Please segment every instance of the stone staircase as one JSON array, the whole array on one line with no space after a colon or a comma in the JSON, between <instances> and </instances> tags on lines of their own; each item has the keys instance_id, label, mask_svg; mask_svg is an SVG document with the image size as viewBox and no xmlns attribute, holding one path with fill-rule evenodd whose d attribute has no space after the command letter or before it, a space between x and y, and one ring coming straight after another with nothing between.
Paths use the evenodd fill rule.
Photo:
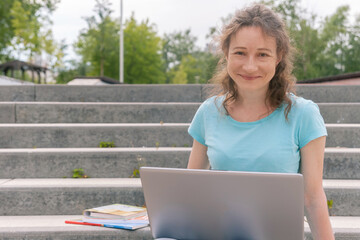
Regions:
<instances>
[{"instance_id":1,"label":"stone staircase","mask_svg":"<svg viewBox=\"0 0 360 240\"><path fill-rule=\"evenodd\" d=\"M113 203L124 203L143 206L144 201L140 180L136 178L130 178L140 165L166 167L185 168L191 148L192 140L187 131L190 122L199 105L206 97L204 85L142 85L88 86L37 85L33 86L1 86L0 92L0 239L152 239L150 229L146 228L133 231L109 229L98 227L67 225L64 220L78 218L84 209ZM297 90L299 95L317 102L326 123L329 135L326 146L323 184L328 199L333 201L333 206L330 210L331 219L337 239L360 239L360 86L298 85ZM89 178L72 179L72 171L81 167ZM113 142L116 148L99 148L100 142ZM307 239L312 239L306 224L305 233Z\"/></svg>"}]
</instances>

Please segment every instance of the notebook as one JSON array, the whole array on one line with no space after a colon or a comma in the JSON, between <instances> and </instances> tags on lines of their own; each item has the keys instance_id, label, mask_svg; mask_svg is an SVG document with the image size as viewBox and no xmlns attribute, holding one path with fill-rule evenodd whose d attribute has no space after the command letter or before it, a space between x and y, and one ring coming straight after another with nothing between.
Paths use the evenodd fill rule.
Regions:
<instances>
[{"instance_id":1,"label":"notebook","mask_svg":"<svg viewBox=\"0 0 360 240\"><path fill-rule=\"evenodd\" d=\"M155 239L163 238L168 239L224 239L259 240L304 240L304 201L303 178L302 174L266 173L225 171L178 169L147 167L143 167L139 170L152 233Z\"/></svg>"}]
</instances>

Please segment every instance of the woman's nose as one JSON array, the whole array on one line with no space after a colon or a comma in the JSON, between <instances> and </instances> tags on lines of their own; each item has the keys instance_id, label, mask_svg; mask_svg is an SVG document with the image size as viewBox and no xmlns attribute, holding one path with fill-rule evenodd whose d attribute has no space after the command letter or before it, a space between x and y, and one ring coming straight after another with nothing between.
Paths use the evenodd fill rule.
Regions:
<instances>
[{"instance_id":1,"label":"woman's nose","mask_svg":"<svg viewBox=\"0 0 360 240\"><path fill-rule=\"evenodd\" d=\"M252 57L248 57L244 63L243 68L246 71L250 73L257 71L258 67L254 58Z\"/></svg>"}]
</instances>

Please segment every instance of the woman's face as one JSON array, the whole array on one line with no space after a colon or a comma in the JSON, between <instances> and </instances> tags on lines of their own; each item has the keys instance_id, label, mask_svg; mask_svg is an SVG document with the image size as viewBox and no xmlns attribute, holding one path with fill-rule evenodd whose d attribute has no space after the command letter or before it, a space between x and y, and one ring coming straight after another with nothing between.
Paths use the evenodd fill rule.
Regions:
<instances>
[{"instance_id":1,"label":"woman's face","mask_svg":"<svg viewBox=\"0 0 360 240\"><path fill-rule=\"evenodd\" d=\"M227 69L228 73L235 83L239 92L252 92L256 91L262 93L262 91L266 94L270 81L274 76L277 63L279 62L276 51L276 42L275 38L265 34L260 27L252 27L244 27L237 31L237 32L230 40L229 50L226 58L227 60Z\"/></svg>"}]
</instances>

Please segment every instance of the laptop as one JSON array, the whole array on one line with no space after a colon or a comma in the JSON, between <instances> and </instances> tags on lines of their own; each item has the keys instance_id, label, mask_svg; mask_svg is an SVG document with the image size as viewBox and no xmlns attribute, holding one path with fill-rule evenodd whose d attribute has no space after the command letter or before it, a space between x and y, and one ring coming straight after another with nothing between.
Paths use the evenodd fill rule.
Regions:
<instances>
[{"instance_id":1,"label":"laptop","mask_svg":"<svg viewBox=\"0 0 360 240\"><path fill-rule=\"evenodd\" d=\"M269 240L304 240L304 201L303 178L302 174L265 173L184 169L143 167L139 170L152 233L155 239L210 239Z\"/></svg>"}]
</instances>

